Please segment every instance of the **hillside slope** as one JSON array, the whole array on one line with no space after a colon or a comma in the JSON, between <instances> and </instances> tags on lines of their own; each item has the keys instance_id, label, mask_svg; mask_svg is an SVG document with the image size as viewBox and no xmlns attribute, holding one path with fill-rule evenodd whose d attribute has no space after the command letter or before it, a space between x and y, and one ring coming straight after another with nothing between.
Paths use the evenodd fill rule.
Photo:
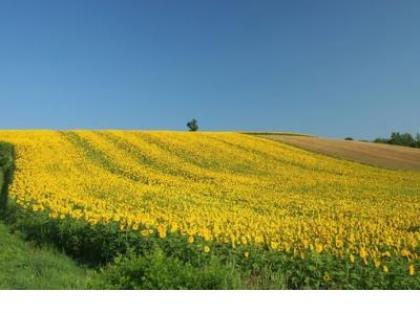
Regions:
<instances>
[{"instance_id":1,"label":"hillside slope","mask_svg":"<svg viewBox=\"0 0 420 313\"><path fill-rule=\"evenodd\" d=\"M371 143L356 141L347 141L343 140L304 136L297 136L281 135L266 134L258 136L278 141L311 151L331 156L376 166L392 169L420 170L420 149L382 144Z\"/></svg>"},{"instance_id":2,"label":"hillside slope","mask_svg":"<svg viewBox=\"0 0 420 313\"><path fill-rule=\"evenodd\" d=\"M156 232L163 238L170 232L175 231L192 238L197 236L209 242L262 245L283 251L312 249L313 245L320 245L330 253L339 254L363 246L377 254L379 245L396 252L405 248L415 253L418 233L411 231L417 229L420 216L420 172L394 172L335 159L311 153L269 140L233 133L138 132L133 131L2 131L0 139L14 144L16 152L16 172L9 194L23 209L36 211L49 210L50 219L58 219L67 217L86 220L92 223L118 221L122 229L128 228L137 230L144 235Z\"/></svg>"}]
</instances>

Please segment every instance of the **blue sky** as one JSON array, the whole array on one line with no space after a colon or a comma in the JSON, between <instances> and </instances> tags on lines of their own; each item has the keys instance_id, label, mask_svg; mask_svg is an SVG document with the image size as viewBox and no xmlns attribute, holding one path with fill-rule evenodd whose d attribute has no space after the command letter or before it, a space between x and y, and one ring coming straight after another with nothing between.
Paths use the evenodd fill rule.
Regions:
<instances>
[{"instance_id":1,"label":"blue sky","mask_svg":"<svg viewBox=\"0 0 420 313\"><path fill-rule=\"evenodd\" d=\"M231 1L227 0L191 1L76 1L8 1L0 0L0 128L125 128L148 129L185 129L185 123L194 116L203 130L289 130L327 136L366 138L388 135L393 130L420 132L420 0L381 1Z\"/></svg>"}]
</instances>

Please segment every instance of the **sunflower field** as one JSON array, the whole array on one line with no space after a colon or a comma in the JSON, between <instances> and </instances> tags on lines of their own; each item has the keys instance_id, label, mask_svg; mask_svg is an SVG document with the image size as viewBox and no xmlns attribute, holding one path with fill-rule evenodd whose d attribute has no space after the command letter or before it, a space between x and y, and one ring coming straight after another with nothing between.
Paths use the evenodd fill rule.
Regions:
<instances>
[{"instance_id":1,"label":"sunflower field","mask_svg":"<svg viewBox=\"0 0 420 313\"><path fill-rule=\"evenodd\" d=\"M121 261L122 255L130 255L130 260L152 246L163 250L165 254L192 266L194 262L210 264L215 258L221 265L238 269L247 282L238 288L420 288L419 268L420 256L420 172L388 170L324 156L258 137L230 132L119 131L115 130L97 131L78 130L74 131L0 131L0 140L13 146L14 169L8 192L8 209L3 211L3 217L32 239L51 241L70 254L83 259L89 255L91 263L100 262L111 273L118 262L127 265L127 260ZM257 282L268 271L269 280L278 273L281 283L261 284Z\"/></svg>"}]
</instances>

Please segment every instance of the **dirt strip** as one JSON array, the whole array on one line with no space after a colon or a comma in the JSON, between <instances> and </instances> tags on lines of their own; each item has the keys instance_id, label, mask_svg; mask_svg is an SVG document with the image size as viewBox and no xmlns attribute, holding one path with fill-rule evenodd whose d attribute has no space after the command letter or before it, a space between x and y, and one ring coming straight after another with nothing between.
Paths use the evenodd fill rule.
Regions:
<instances>
[{"instance_id":1,"label":"dirt strip","mask_svg":"<svg viewBox=\"0 0 420 313\"><path fill-rule=\"evenodd\" d=\"M371 143L356 141L349 141L336 139L302 136L277 135L273 134L271 135L259 135L259 136L273 140L279 141L288 144L310 151L344 159L381 167L393 169L416 170L420 170L420 149L382 144Z\"/></svg>"}]
</instances>

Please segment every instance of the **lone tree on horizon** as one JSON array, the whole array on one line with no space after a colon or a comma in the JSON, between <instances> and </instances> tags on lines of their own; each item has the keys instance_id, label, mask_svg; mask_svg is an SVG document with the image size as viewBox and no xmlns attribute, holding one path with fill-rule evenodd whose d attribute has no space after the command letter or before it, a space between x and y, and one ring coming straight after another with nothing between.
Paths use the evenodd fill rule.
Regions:
<instances>
[{"instance_id":1,"label":"lone tree on horizon","mask_svg":"<svg viewBox=\"0 0 420 313\"><path fill-rule=\"evenodd\" d=\"M198 121L194 118L186 124L189 129L189 131L197 131L199 128L197 122Z\"/></svg>"}]
</instances>

